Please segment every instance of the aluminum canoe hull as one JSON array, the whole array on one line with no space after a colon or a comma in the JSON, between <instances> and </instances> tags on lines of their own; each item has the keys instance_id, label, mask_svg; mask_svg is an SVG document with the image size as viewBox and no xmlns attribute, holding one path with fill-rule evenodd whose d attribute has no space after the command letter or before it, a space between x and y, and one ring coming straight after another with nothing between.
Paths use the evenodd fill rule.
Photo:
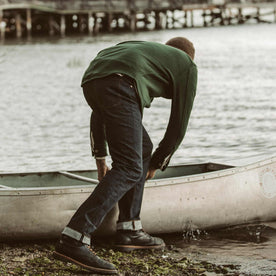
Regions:
<instances>
[{"instance_id":1,"label":"aluminum canoe hull","mask_svg":"<svg viewBox=\"0 0 276 276\"><path fill-rule=\"evenodd\" d=\"M146 183L141 214L143 228L150 233L159 233L182 232L188 230L217 228L247 223L270 221L276 221L276 157L246 165L237 167L226 166L216 169L216 164L209 163L209 171L199 173L195 171L191 174L172 176L160 173L159 177ZM78 207L91 193L96 186L76 180L69 179L57 172L46 172L44 173L22 174L0 174L0 234L0 240L19 239L54 238L58 237ZM112 211L108 214L96 234L101 235L108 235L114 233L119 209L115 206ZM25 183L40 181L33 186ZM12 186L13 178L17 184ZM84 175L91 175L87 170ZM181 175L181 166L175 166L180 170ZM81 175L81 171L74 173ZM92 175L96 176L95 170Z\"/></svg>"}]
</instances>

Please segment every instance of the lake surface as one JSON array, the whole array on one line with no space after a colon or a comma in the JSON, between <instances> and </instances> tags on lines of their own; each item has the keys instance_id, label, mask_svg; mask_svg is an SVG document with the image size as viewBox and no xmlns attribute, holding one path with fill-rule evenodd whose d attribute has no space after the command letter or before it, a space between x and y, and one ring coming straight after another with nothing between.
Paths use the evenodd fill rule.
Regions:
<instances>
[{"instance_id":1,"label":"lake surface","mask_svg":"<svg viewBox=\"0 0 276 276\"><path fill-rule=\"evenodd\" d=\"M185 36L194 42L199 75L197 93L186 137L178 150L172 158L171 163L190 163L210 161L220 162L262 155L262 156L275 155L276 149L276 24L251 25L170 30L146 32L131 34L113 34L96 37L83 37L48 40L34 40L30 42L7 41L0 46L0 120L1 124L0 141L0 171L9 172L88 169L95 166L90 154L89 135L89 122L90 110L83 97L80 83L83 73L93 57L102 49L124 40L150 40L162 43L175 36ZM170 101L156 99L153 103L152 108L145 110L144 124L150 135L154 144L157 145L163 136L170 112Z\"/></svg>"},{"instance_id":2,"label":"lake surface","mask_svg":"<svg viewBox=\"0 0 276 276\"><path fill-rule=\"evenodd\" d=\"M276 222L262 224L238 226L230 228L212 231L187 233L181 237L170 236L166 238L167 243L173 244L177 251L184 252L185 255L194 260L199 261L205 261L211 263L215 263L218 265L228 266L229 275L248 275L252 276L257 275L276 275ZM205 275L217 275L214 273L208 273Z\"/></svg>"},{"instance_id":3,"label":"lake surface","mask_svg":"<svg viewBox=\"0 0 276 276\"><path fill-rule=\"evenodd\" d=\"M199 75L197 94L186 137L178 150L172 158L171 163L190 163L211 161L218 162L276 155L276 24L249 25L155 31L130 34L111 34L94 37L79 37L49 40L15 41L7 41L0 46L0 120L1 124L0 139L0 172L46 171L53 170L74 170L95 168L94 160L90 157L89 124L90 110L84 99L80 85L82 76L89 63L101 49L125 40L149 40L163 43L175 36L185 36L194 42ZM187 244L178 239L178 246L186 246L187 253L195 258L211 260L218 263L227 261L241 266L243 272L252 275L275 275L276 263L276 236L275 227L265 231L268 240L259 242L245 241L236 242L226 237L219 239L211 234L208 239L193 240ZM170 101L158 99L154 101L152 107L145 111L144 124L150 135L155 147L162 138L170 115ZM240 236L236 231L234 237Z\"/></svg>"}]
</instances>

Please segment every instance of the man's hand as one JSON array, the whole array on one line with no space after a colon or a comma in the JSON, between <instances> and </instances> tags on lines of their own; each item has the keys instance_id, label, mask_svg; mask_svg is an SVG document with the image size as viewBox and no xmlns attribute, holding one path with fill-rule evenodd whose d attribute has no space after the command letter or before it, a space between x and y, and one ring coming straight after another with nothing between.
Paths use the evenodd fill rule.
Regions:
<instances>
[{"instance_id":1,"label":"man's hand","mask_svg":"<svg viewBox=\"0 0 276 276\"><path fill-rule=\"evenodd\" d=\"M152 169L150 168L147 173L146 180L151 179L153 178L156 172L156 169Z\"/></svg>"},{"instance_id":2,"label":"man's hand","mask_svg":"<svg viewBox=\"0 0 276 276\"><path fill-rule=\"evenodd\" d=\"M98 180L101 181L106 174L109 169L106 164L105 159L96 159L96 162L98 174Z\"/></svg>"}]
</instances>

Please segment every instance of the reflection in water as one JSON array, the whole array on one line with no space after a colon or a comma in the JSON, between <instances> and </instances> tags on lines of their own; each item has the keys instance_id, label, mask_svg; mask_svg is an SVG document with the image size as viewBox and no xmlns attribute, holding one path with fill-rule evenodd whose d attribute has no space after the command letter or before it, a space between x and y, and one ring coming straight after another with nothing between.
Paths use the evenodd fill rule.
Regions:
<instances>
[{"instance_id":1,"label":"reflection in water","mask_svg":"<svg viewBox=\"0 0 276 276\"><path fill-rule=\"evenodd\" d=\"M259 225L251 225L239 226L223 229L204 232L195 230L189 233L185 232L182 238L171 237L170 242L179 248L184 248L189 256L197 260L213 262L217 264L231 264L238 268L238 273L245 273L249 275L276 275L276 222L272 223L267 223Z\"/></svg>"}]
</instances>

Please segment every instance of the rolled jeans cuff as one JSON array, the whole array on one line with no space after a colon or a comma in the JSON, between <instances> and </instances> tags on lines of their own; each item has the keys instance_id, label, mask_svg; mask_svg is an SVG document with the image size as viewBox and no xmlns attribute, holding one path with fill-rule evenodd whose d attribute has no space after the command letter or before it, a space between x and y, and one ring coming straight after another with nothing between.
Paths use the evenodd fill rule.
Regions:
<instances>
[{"instance_id":1,"label":"rolled jeans cuff","mask_svg":"<svg viewBox=\"0 0 276 276\"><path fill-rule=\"evenodd\" d=\"M134 231L143 229L142 228L142 224L140 220L131 220L133 221L119 222L117 224L117 230L129 230Z\"/></svg>"},{"instance_id":2,"label":"rolled jeans cuff","mask_svg":"<svg viewBox=\"0 0 276 276\"><path fill-rule=\"evenodd\" d=\"M81 233L71 228L67 227L65 227L62 233L62 234L74 239L83 243L84 244L90 245L91 244L91 240L90 235L84 234Z\"/></svg>"}]
</instances>

